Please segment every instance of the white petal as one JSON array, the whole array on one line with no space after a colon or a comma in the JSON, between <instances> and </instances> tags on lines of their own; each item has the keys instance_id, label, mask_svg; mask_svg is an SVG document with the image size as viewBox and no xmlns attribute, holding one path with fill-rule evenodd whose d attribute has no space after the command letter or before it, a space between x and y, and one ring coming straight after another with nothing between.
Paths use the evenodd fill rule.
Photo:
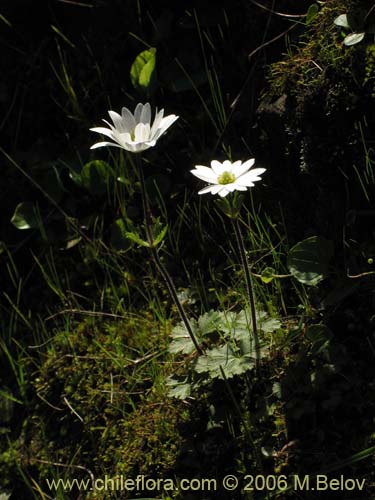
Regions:
<instances>
[{"instance_id":1,"label":"white petal","mask_svg":"<svg viewBox=\"0 0 375 500\"><path fill-rule=\"evenodd\" d=\"M241 164L237 167L235 172L234 172L237 178L239 177L250 169L255 162L255 159L251 159Z\"/></svg>"},{"instance_id":2,"label":"white petal","mask_svg":"<svg viewBox=\"0 0 375 500\"><path fill-rule=\"evenodd\" d=\"M110 128L111 130L115 130L115 126L114 128L113 124L109 123L107 120L103 119L102 121L107 124Z\"/></svg>"},{"instance_id":3,"label":"white petal","mask_svg":"<svg viewBox=\"0 0 375 500\"><path fill-rule=\"evenodd\" d=\"M235 190L244 191L248 190L247 189L247 185L246 187L238 184L237 182L235 185Z\"/></svg>"},{"instance_id":4,"label":"white petal","mask_svg":"<svg viewBox=\"0 0 375 500\"><path fill-rule=\"evenodd\" d=\"M141 117L144 105L142 103L138 103L135 109L134 114L134 118L136 122L136 123L140 123L141 119Z\"/></svg>"},{"instance_id":5,"label":"white petal","mask_svg":"<svg viewBox=\"0 0 375 500\"><path fill-rule=\"evenodd\" d=\"M118 144L110 142L99 142L90 147L90 149L94 149L107 146L111 146L120 147L120 148L122 147Z\"/></svg>"},{"instance_id":6,"label":"white petal","mask_svg":"<svg viewBox=\"0 0 375 500\"><path fill-rule=\"evenodd\" d=\"M151 117L151 107L149 103L146 103L143 107L140 118L140 122L146 124L148 124L150 127Z\"/></svg>"},{"instance_id":7,"label":"white petal","mask_svg":"<svg viewBox=\"0 0 375 500\"><path fill-rule=\"evenodd\" d=\"M102 127L97 127L95 128L90 128L90 130L94 132L99 133L108 137L112 139L113 139L113 134L112 130Z\"/></svg>"},{"instance_id":8,"label":"white petal","mask_svg":"<svg viewBox=\"0 0 375 500\"><path fill-rule=\"evenodd\" d=\"M130 132L135 129L136 123L133 115L128 108L124 107L122 109L122 128L121 132Z\"/></svg>"},{"instance_id":9,"label":"white petal","mask_svg":"<svg viewBox=\"0 0 375 500\"><path fill-rule=\"evenodd\" d=\"M163 118L164 112L164 108L157 113L156 114L154 121L151 128L151 137L154 137L160 125L160 123Z\"/></svg>"},{"instance_id":10,"label":"white petal","mask_svg":"<svg viewBox=\"0 0 375 500\"><path fill-rule=\"evenodd\" d=\"M225 169L225 171L232 172L232 162L231 164L230 160L225 160L223 163L223 165Z\"/></svg>"},{"instance_id":11,"label":"white petal","mask_svg":"<svg viewBox=\"0 0 375 500\"><path fill-rule=\"evenodd\" d=\"M230 193L229 192L226 188L226 186L222 188L223 189L218 192L219 196L223 197L228 196L226 195Z\"/></svg>"},{"instance_id":12,"label":"white petal","mask_svg":"<svg viewBox=\"0 0 375 500\"><path fill-rule=\"evenodd\" d=\"M150 127L149 123L146 124L141 122L136 125L134 132L134 137L135 135L134 142L137 142L135 143L145 142L150 139Z\"/></svg>"},{"instance_id":13,"label":"white petal","mask_svg":"<svg viewBox=\"0 0 375 500\"><path fill-rule=\"evenodd\" d=\"M216 160L212 160L214 161L211 161L211 167L217 176L220 176L225 170L225 169L224 165L220 162Z\"/></svg>"},{"instance_id":14,"label":"white petal","mask_svg":"<svg viewBox=\"0 0 375 500\"><path fill-rule=\"evenodd\" d=\"M217 184L217 176L213 171L213 170L208 167L197 165L195 170L191 170L191 173L200 179L207 182Z\"/></svg>"},{"instance_id":15,"label":"white petal","mask_svg":"<svg viewBox=\"0 0 375 500\"><path fill-rule=\"evenodd\" d=\"M202 189L198 192L199 195L209 193L215 194L214 191L214 189L218 186L210 186L206 187Z\"/></svg>"},{"instance_id":16,"label":"white petal","mask_svg":"<svg viewBox=\"0 0 375 500\"><path fill-rule=\"evenodd\" d=\"M168 115L168 116L161 119L159 126L153 137L153 139L157 140L161 135L165 133L165 131L180 117L173 115Z\"/></svg>"},{"instance_id":17,"label":"white petal","mask_svg":"<svg viewBox=\"0 0 375 500\"><path fill-rule=\"evenodd\" d=\"M250 171L243 174L243 175L236 179L236 181L239 185L246 186L252 186L255 181L261 180L261 179L258 175L258 174L262 174L265 170L266 169L255 169Z\"/></svg>"},{"instance_id":18,"label":"white petal","mask_svg":"<svg viewBox=\"0 0 375 500\"><path fill-rule=\"evenodd\" d=\"M251 158L253 159L250 159L243 163L244 166L245 164L248 168L249 169L253 166L255 162L255 158Z\"/></svg>"},{"instance_id":19,"label":"white petal","mask_svg":"<svg viewBox=\"0 0 375 500\"><path fill-rule=\"evenodd\" d=\"M121 133L122 127L122 118L119 114L115 112L110 110L108 113L114 124L115 128L119 130Z\"/></svg>"}]
</instances>

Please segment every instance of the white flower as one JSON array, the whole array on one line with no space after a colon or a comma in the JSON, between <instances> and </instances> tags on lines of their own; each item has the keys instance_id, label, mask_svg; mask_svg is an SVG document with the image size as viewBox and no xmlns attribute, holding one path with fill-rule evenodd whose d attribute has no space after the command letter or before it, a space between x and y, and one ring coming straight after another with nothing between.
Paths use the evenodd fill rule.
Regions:
<instances>
[{"instance_id":1,"label":"white flower","mask_svg":"<svg viewBox=\"0 0 375 500\"><path fill-rule=\"evenodd\" d=\"M103 120L110 128L98 127L89 130L105 135L115 142L100 142L93 145L90 149L93 149L105 146L113 146L122 148L128 151L136 153L141 152L155 145L160 136L178 119L178 116L172 115L164 117L164 110L156 111L154 120L151 126L151 107L149 103L143 104L139 103L135 109L134 114L125 107L123 107L121 116L117 113L113 111L108 111L110 117L114 125L111 124L105 120Z\"/></svg>"},{"instance_id":2,"label":"white flower","mask_svg":"<svg viewBox=\"0 0 375 500\"><path fill-rule=\"evenodd\" d=\"M202 194L207 193L218 194L223 197L236 190L245 191L250 187L254 186L254 182L261 180L260 175L264 173L266 169L262 168L258 168L250 170L255 163L255 159L250 159L243 163L240 160L233 163L227 160L221 163L216 160L211 161L211 168L204 166L198 165L190 172L200 179L213 185L201 189L198 194Z\"/></svg>"}]
</instances>

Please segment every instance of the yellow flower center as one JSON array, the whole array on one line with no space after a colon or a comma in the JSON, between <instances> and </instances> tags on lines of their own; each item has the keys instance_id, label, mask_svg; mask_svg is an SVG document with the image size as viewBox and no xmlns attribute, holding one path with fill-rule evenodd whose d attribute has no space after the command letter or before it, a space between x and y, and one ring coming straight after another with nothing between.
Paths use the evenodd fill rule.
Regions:
<instances>
[{"instance_id":1,"label":"yellow flower center","mask_svg":"<svg viewBox=\"0 0 375 500\"><path fill-rule=\"evenodd\" d=\"M217 180L218 184L226 185L227 184L233 183L236 179L235 175L234 174L227 171L225 171L219 176Z\"/></svg>"},{"instance_id":2,"label":"yellow flower center","mask_svg":"<svg viewBox=\"0 0 375 500\"><path fill-rule=\"evenodd\" d=\"M135 127L130 133L130 137L132 141L135 141Z\"/></svg>"}]
</instances>

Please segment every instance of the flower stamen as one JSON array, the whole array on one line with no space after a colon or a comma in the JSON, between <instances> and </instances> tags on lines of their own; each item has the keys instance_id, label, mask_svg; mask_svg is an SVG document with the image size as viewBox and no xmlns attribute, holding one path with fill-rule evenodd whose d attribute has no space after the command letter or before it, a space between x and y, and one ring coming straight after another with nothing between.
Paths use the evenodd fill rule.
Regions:
<instances>
[{"instance_id":1,"label":"flower stamen","mask_svg":"<svg viewBox=\"0 0 375 500\"><path fill-rule=\"evenodd\" d=\"M224 185L233 183L236 179L236 177L234 174L227 171L224 171L217 179L218 184Z\"/></svg>"}]
</instances>

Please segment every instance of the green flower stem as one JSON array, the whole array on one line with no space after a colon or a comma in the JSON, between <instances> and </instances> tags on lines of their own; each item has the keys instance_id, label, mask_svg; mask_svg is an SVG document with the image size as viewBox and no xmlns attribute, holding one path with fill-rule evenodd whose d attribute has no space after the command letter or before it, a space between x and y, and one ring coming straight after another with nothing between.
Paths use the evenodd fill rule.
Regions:
<instances>
[{"instance_id":1,"label":"green flower stem","mask_svg":"<svg viewBox=\"0 0 375 500\"><path fill-rule=\"evenodd\" d=\"M244 272L247 292L251 313L252 325L255 348L256 364L257 368L259 368L260 352L260 348L257 327L256 312L255 299L252 282L250 271L246 255L245 247L239 223L238 217L236 217L231 219L235 234L241 262Z\"/></svg>"},{"instance_id":2,"label":"green flower stem","mask_svg":"<svg viewBox=\"0 0 375 500\"><path fill-rule=\"evenodd\" d=\"M140 177L142 201L147 239L149 246L150 252L157 268L161 275L167 287L169 293L179 313L181 319L198 353L203 355L203 352L196 339L190 323L185 311L178 297L176 289L171 277L161 260L156 247L154 244L154 240L152 232L152 217L147 194L146 190L143 167L140 161L138 161L138 169Z\"/></svg>"}]
</instances>

